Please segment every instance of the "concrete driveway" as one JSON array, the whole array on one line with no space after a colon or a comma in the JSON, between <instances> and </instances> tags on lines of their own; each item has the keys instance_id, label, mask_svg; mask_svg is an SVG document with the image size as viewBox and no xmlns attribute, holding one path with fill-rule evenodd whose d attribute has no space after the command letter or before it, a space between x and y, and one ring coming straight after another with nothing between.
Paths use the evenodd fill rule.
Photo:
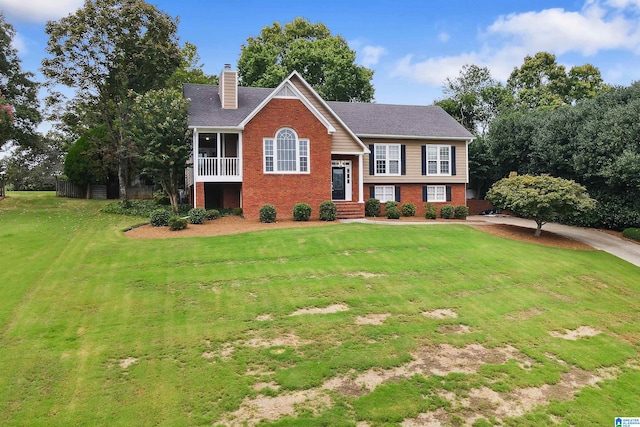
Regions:
<instances>
[{"instance_id":1,"label":"concrete driveway","mask_svg":"<svg viewBox=\"0 0 640 427\"><path fill-rule=\"evenodd\" d=\"M554 223L548 223L543 226L542 231L546 230L586 244L598 250L602 250L640 267L640 244L636 244L606 233L593 229L563 225ZM515 217L505 216L470 216L466 219L475 223L483 221L489 223L508 224L535 229L536 225L535 221Z\"/></svg>"}]
</instances>

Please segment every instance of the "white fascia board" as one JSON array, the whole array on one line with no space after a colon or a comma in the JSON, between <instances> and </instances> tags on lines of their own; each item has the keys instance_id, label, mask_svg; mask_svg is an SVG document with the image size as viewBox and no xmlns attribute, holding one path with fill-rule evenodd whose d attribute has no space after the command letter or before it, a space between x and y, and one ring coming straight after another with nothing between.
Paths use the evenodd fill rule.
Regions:
<instances>
[{"instance_id":1,"label":"white fascia board","mask_svg":"<svg viewBox=\"0 0 640 427\"><path fill-rule=\"evenodd\" d=\"M270 95L263 100L239 125L242 128L266 106L275 96L290 80L293 75L298 73L294 71L290 76L285 79L272 91ZM328 133L332 133L335 132L335 128L331 124L309 101L292 83L290 87L294 90L298 97L298 98L327 129Z\"/></svg>"},{"instance_id":2,"label":"white fascia board","mask_svg":"<svg viewBox=\"0 0 640 427\"><path fill-rule=\"evenodd\" d=\"M331 154L334 155L350 155L359 156L365 154L370 154L370 150L369 152L368 148L366 152L360 152L362 151L356 152L336 151L331 151Z\"/></svg>"},{"instance_id":3,"label":"white fascia board","mask_svg":"<svg viewBox=\"0 0 640 427\"><path fill-rule=\"evenodd\" d=\"M422 136L400 135L389 135L367 134L360 134L359 137L364 138L389 139L410 139L421 140L456 141L463 141L468 144L475 138L461 137L448 137Z\"/></svg>"},{"instance_id":4,"label":"white fascia board","mask_svg":"<svg viewBox=\"0 0 640 427\"><path fill-rule=\"evenodd\" d=\"M199 133L207 132L228 131L241 131L245 128L244 127L232 126L188 126L189 129L193 129L195 131Z\"/></svg>"},{"instance_id":5,"label":"white fascia board","mask_svg":"<svg viewBox=\"0 0 640 427\"><path fill-rule=\"evenodd\" d=\"M319 101L347 131L363 149L364 154L368 154L369 152L368 148L360 139L342 120L330 107L323 98L319 96L316 92L309 84L297 71L293 71L290 75L287 80L291 79L294 75L299 78L303 85L305 85L312 93L316 95Z\"/></svg>"}]
</instances>

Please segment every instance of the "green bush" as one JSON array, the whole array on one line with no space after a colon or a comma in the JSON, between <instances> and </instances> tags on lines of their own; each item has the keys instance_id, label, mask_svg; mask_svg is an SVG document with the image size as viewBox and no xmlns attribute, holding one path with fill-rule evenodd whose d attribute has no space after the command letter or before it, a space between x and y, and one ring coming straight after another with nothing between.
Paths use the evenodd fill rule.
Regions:
<instances>
[{"instance_id":1,"label":"green bush","mask_svg":"<svg viewBox=\"0 0 640 427\"><path fill-rule=\"evenodd\" d=\"M193 208L188 212L189 222L192 224L203 224L207 216L207 212L205 209L201 208Z\"/></svg>"},{"instance_id":2,"label":"green bush","mask_svg":"<svg viewBox=\"0 0 640 427\"><path fill-rule=\"evenodd\" d=\"M469 213L469 210L467 206L455 206L454 211L454 218L459 219L466 219Z\"/></svg>"},{"instance_id":3,"label":"green bush","mask_svg":"<svg viewBox=\"0 0 640 427\"><path fill-rule=\"evenodd\" d=\"M260 222L267 223L272 223L276 221L276 207L270 204L266 204L261 207L259 212Z\"/></svg>"},{"instance_id":4,"label":"green bush","mask_svg":"<svg viewBox=\"0 0 640 427\"><path fill-rule=\"evenodd\" d=\"M136 216L149 218L152 211L160 207L152 200L128 200L124 206L120 201L116 201L109 203L99 210L104 213L132 216Z\"/></svg>"},{"instance_id":5,"label":"green bush","mask_svg":"<svg viewBox=\"0 0 640 427\"><path fill-rule=\"evenodd\" d=\"M308 221L311 215L312 209L310 205L306 203L297 203L294 207L292 212L294 221Z\"/></svg>"},{"instance_id":6,"label":"green bush","mask_svg":"<svg viewBox=\"0 0 640 427\"><path fill-rule=\"evenodd\" d=\"M628 228L622 231L624 232L622 233L623 237L634 240L639 241L640 241L640 228Z\"/></svg>"},{"instance_id":7,"label":"green bush","mask_svg":"<svg viewBox=\"0 0 640 427\"><path fill-rule=\"evenodd\" d=\"M440 210L440 214L441 218L445 219L449 219L453 218L454 212L454 207L451 205L443 205Z\"/></svg>"},{"instance_id":8,"label":"green bush","mask_svg":"<svg viewBox=\"0 0 640 427\"><path fill-rule=\"evenodd\" d=\"M232 209L232 214L236 216L242 216L243 212L242 208L240 207L236 207Z\"/></svg>"},{"instance_id":9,"label":"green bush","mask_svg":"<svg viewBox=\"0 0 640 427\"><path fill-rule=\"evenodd\" d=\"M400 210L397 208L398 207L393 205L388 208L386 208L386 215L388 219L399 219L400 217Z\"/></svg>"},{"instance_id":10,"label":"green bush","mask_svg":"<svg viewBox=\"0 0 640 427\"><path fill-rule=\"evenodd\" d=\"M410 203L404 203L402 206L402 215L408 217L412 217L416 215L416 207L414 204Z\"/></svg>"},{"instance_id":11,"label":"green bush","mask_svg":"<svg viewBox=\"0 0 640 427\"><path fill-rule=\"evenodd\" d=\"M150 217L150 222L153 227L168 226L168 222L171 215L169 211L165 209L160 208L151 212Z\"/></svg>"},{"instance_id":12,"label":"green bush","mask_svg":"<svg viewBox=\"0 0 640 427\"><path fill-rule=\"evenodd\" d=\"M319 210L319 214L320 220L327 221L333 221L337 219L337 208L334 202L330 201L325 201L320 204Z\"/></svg>"},{"instance_id":13,"label":"green bush","mask_svg":"<svg viewBox=\"0 0 640 427\"><path fill-rule=\"evenodd\" d=\"M206 219L209 220L214 220L220 218L221 215L219 211L215 209L211 209L206 211Z\"/></svg>"},{"instance_id":14,"label":"green bush","mask_svg":"<svg viewBox=\"0 0 640 427\"><path fill-rule=\"evenodd\" d=\"M153 193L153 200L156 204L161 205L171 205L170 200L168 195L162 190L159 190Z\"/></svg>"},{"instance_id":15,"label":"green bush","mask_svg":"<svg viewBox=\"0 0 640 427\"><path fill-rule=\"evenodd\" d=\"M437 210L436 206L431 203L426 203L425 206L425 218L435 220L437 217Z\"/></svg>"},{"instance_id":16,"label":"green bush","mask_svg":"<svg viewBox=\"0 0 640 427\"><path fill-rule=\"evenodd\" d=\"M179 216L177 215L173 215L169 218L168 223L168 225L170 229L170 230L175 231L181 230L186 228L187 226L187 219Z\"/></svg>"},{"instance_id":17,"label":"green bush","mask_svg":"<svg viewBox=\"0 0 640 427\"><path fill-rule=\"evenodd\" d=\"M397 208L398 206L398 202L394 201L388 201L384 203L385 207L385 211L389 209L390 208L395 207Z\"/></svg>"},{"instance_id":18,"label":"green bush","mask_svg":"<svg viewBox=\"0 0 640 427\"><path fill-rule=\"evenodd\" d=\"M369 217L376 217L380 215L381 206L379 200L374 198L369 198L365 203L365 215Z\"/></svg>"}]
</instances>

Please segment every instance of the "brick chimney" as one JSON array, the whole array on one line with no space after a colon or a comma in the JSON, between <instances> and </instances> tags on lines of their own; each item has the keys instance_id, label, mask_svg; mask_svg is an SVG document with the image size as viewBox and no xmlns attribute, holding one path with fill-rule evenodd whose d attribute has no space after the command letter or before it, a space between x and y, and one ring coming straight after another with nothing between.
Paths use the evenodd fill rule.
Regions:
<instances>
[{"instance_id":1,"label":"brick chimney","mask_svg":"<svg viewBox=\"0 0 640 427\"><path fill-rule=\"evenodd\" d=\"M219 82L219 93L222 109L238 109L238 78L236 70L232 70L230 64L225 64L224 68L220 75Z\"/></svg>"}]
</instances>

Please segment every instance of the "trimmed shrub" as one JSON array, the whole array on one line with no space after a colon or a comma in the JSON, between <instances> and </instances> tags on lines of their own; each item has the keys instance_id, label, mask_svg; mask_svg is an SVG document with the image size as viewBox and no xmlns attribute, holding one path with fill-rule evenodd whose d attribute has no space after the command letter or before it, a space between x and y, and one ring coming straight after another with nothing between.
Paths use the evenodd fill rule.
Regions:
<instances>
[{"instance_id":1,"label":"trimmed shrub","mask_svg":"<svg viewBox=\"0 0 640 427\"><path fill-rule=\"evenodd\" d=\"M207 211L205 209L201 208L193 208L188 212L189 222L192 224L203 224L205 220L207 215Z\"/></svg>"},{"instance_id":2,"label":"trimmed shrub","mask_svg":"<svg viewBox=\"0 0 640 427\"><path fill-rule=\"evenodd\" d=\"M469 210L467 206L455 206L454 211L454 218L459 219L466 219L469 213Z\"/></svg>"},{"instance_id":3,"label":"trimmed shrub","mask_svg":"<svg viewBox=\"0 0 640 427\"><path fill-rule=\"evenodd\" d=\"M416 215L416 207L414 204L410 203L404 203L402 206L402 215L408 217L412 217Z\"/></svg>"},{"instance_id":4,"label":"trimmed shrub","mask_svg":"<svg viewBox=\"0 0 640 427\"><path fill-rule=\"evenodd\" d=\"M425 218L435 220L437 217L437 210L436 206L431 203L426 203L425 206Z\"/></svg>"},{"instance_id":5,"label":"trimmed shrub","mask_svg":"<svg viewBox=\"0 0 640 427\"><path fill-rule=\"evenodd\" d=\"M272 223L276 221L276 207L270 204L266 204L261 207L259 212L260 222L267 223Z\"/></svg>"},{"instance_id":6,"label":"trimmed shrub","mask_svg":"<svg viewBox=\"0 0 640 427\"><path fill-rule=\"evenodd\" d=\"M176 215L172 215L169 219L168 221L168 225L170 229L170 230L175 231L181 230L186 228L187 226L187 219Z\"/></svg>"},{"instance_id":7,"label":"trimmed shrub","mask_svg":"<svg viewBox=\"0 0 640 427\"><path fill-rule=\"evenodd\" d=\"M449 219L453 218L454 212L454 207L451 205L443 205L440 210L440 214L441 218L445 219Z\"/></svg>"},{"instance_id":8,"label":"trimmed shrub","mask_svg":"<svg viewBox=\"0 0 640 427\"><path fill-rule=\"evenodd\" d=\"M376 217L380 215L381 205L379 200L374 198L369 198L365 203L365 215L369 217Z\"/></svg>"},{"instance_id":9,"label":"trimmed shrub","mask_svg":"<svg viewBox=\"0 0 640 427\"><path fill-rule=\"evenodd\" d=\"M327 221L333 221L337 219L337 208L334 202L330 201L325 201L320 204L319 208L319 212L320 220Z\"/></svg>"},{"instance_id":10,"label":"trimmed shrub","mask_svg":"<svg viewBox=\"0 0 640 427\"><path fill-rule=\"evenodd\" d=\"M294 221L308 221L311 215L312 209L310 205L306 203L297 203L294 207L292 212Z\"/></svg>"},{"instance_id":11,"label":"trimmed shrub","mask_svg":"<svg viewBox=\"0 0 640 427\"><path fill-rule=\"evenodd\" d=\"M242 216L243 212L242 208L241 207L237 207L232 209L232 214L236 216Z\"/></svg>"},{"instance_id":12,"label":"trimmed shrub","mask_svg":"<svg viewBox=\"0 0 640 427\"><path fill-rule=\"evenodd\" d=\"M397 206L392 205L387 208L388 207L385 207L386 211L386 215L388 219L399 219L400 217L400 211L397 207Z\"/></svg>"},{"instance_id":13,"label":"trimmed shrub","mask_svg":"<svg viewBox=\"0 0 640 427\"><path fill-rule=\"evenodd\" d=\"M157 209L152 211L150 215L150 222L153 227L168 226L168 222L171 215L169 211L165 209Z\"/></svg>"},{"instance_id":14,"label":"trimmed shrub","mask_svg":"<svg viewBox=\"0 0 640 427\"><path fill-rule=\"evenodd\" d=\"M396 207L397 209L398 205L398 202L394 201L388 201L384 203L385 207L385 211L389 209L389 208Z\"/></svg>"},{"instance_id":15,"label":"trimmed shrub","mask_svg":"<svg viewBox=\"0 0 640 427\"><path fill-rule=\"evenodd\" d=\"M640 228L628 228L624 230L623 229L622 236L626 238L638 241L640 241Z\"/></svg>"},{"instance_id":16,"label":"trimmed shrub","mask_svg":"<svg viewBox=\"0 0 640 427\"><path fill-rule=\"evenodd\" d=\"M219 211L215 209L211 209L206 211L206 219L209 220L214 220L220 218L221 215Z\"/></svg>"}]
</instances>

